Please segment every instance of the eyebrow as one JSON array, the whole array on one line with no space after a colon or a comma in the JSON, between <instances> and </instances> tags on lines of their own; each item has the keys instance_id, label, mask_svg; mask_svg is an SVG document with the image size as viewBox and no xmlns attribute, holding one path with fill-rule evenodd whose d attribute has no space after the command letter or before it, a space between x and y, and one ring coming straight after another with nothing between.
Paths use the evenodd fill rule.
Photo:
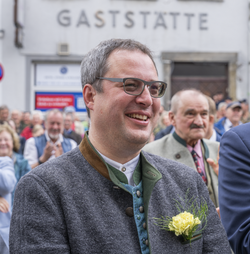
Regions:
<instances>
[{"instance_id":1,"label":"eyebrow","mask_svg":"<svg viewBox=\"0 0 250 254\"><path fill-rule=\"evenodd\" d=\"M186 114L190 112L198 112L194 109L187 109L187 111L186 109L184 113ZM204 112L208 113L210 111L208 110L205 109L205 110L200 111L203 112L204 114Z\"/></svg>"}]
</instances>

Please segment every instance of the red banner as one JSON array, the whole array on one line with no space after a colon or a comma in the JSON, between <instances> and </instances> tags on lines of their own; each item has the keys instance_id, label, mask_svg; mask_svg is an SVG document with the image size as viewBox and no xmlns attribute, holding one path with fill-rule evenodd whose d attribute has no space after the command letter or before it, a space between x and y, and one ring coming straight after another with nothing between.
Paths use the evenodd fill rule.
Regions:
<instances>
[{"instance_id":1,"label":"red banner","mask_svg":"<svg viewBox=\"0 0 250 254\"><path fill-rule=\"evenodd\" d=\"M36 104L35 107L37 109L42 109L59 108L63 108L69 106L74 106L74 96L72 95L50 95L38 94L40 95L36 95L35 104Z\"/></svg>"}]
</instances>

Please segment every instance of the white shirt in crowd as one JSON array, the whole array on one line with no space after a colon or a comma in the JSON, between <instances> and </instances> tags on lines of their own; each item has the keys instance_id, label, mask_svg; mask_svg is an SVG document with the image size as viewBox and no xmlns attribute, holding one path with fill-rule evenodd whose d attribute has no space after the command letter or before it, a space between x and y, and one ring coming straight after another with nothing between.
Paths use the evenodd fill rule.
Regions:
<instances>
[{"instance_id":1,"label":"white shirt in crowd","mask_svg":"<svg viewBox=\"0 0 250 254\"><path fill-rule=\"evenodd\" d=\"M227 117L224 124L225 133L226 132L232 128L233 126L233 125L229 119ZM240 121L239 124L240 125L243 123Z\"/></svg>"},{"instance_id":2,"label":"white shirt in crowd","mask_svg":"<svg viewBox=\"0 0 250 254\"><path fill-rule=\"evenodd\" d=\"M27 159L30 166L38 162L38 154L37 149L35 144L35 140L34 138L30 138L26 141L24 151L24 158ZM59 138L58 139L55 143L55 145L63 142L63 138L62 134L59 134ZM77 144L74 140L70 139L70 141L72 149L74 149L77 145ZM48 141L52 143L53 143L48 135L48 133L46 129L45 132L45 136L47 140ZM50 160L55 158L54 152L53 150L51 157L48 159Z\"/></svg>"}]
</instances>

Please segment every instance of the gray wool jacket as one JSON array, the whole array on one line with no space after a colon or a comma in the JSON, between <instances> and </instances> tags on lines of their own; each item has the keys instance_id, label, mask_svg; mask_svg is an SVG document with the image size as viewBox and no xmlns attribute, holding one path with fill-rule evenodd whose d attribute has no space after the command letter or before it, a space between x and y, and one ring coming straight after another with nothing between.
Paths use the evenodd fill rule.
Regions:
<instances>
[{"instance_id":1,"label":"gray wool jacket","mask_svg":"<svg viewBox=\"0 0 250 254\"><path fill-rule=\"evenodd\" d=\"M128 217L125 212L127 207L133 207L132 195L124 190L118 179L107 167L94 150L86 137L80 146L69 152L34 169L20 180L16 189L10 231L10 253L17 254L42 254L49 253L57 254L108 253L113 254L121 253L128 254L141 253L138 235L134 217ZM149 240L150 253L160 254L165 253L187 254L210 253L231 253L225 232L214 206L209 197L207 189L200 177L194 170L182 164L143 152L140 157L142 166L140 177L143 185L144 206ZM172 232L161 230L154 223L153 217L168 216L173 217L179 213L176 207L176 201L187 194L187 189L189 198L196 197L199 205L204 198L208 205L207 225L200 239L189 244L183 245L178 237Z\"/></svg>"}]
</instances>

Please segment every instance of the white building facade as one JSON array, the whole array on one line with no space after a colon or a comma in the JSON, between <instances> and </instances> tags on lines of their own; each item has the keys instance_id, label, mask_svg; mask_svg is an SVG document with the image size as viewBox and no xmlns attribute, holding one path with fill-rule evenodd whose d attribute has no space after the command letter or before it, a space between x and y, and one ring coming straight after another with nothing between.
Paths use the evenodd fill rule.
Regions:
<instances>
[{"instance_id":1,"label":"white building facade","mask_svg":"<svg viewBox=\"0 0 250 254\"><path fill-rule=\"evenodd\" d=\"M80 63L85 54L103 40L114 38L129 38L137 40L146 45L152 50L159 73L159 79L168 82L168 90L163 102L167 107L170 98L177 91L185 87L196 87L211 96L218 92L223 92L225 96L230 96L234 99L249 98L249 36L248 27L249 11L248 0L195 0L129 0L1 0L0 5L1 18L0 23L0 30L4 30L4 35L0 39L0 62L4 68L4 77L0 82L0 104L6 104L12 109L28 110L39 109L45 110L52 107L63 107L69 105L75 106L78 112L85 112L85 107L81 98L80 70Z\"/></svg>"}]
</instances>

